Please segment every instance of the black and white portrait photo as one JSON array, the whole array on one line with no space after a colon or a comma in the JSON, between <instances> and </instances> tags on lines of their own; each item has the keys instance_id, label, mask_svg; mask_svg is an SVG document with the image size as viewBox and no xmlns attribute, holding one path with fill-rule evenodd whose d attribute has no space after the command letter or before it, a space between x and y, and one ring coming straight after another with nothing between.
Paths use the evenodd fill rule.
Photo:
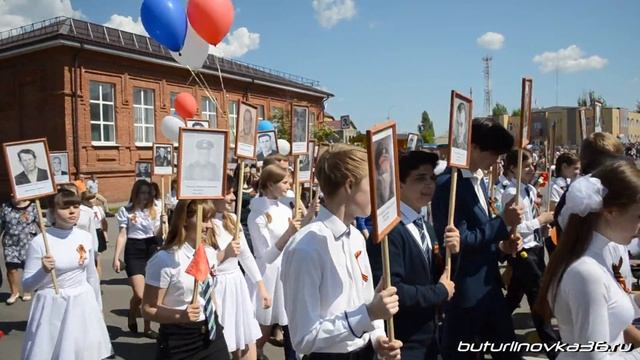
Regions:
<instances>
[{"instance_id":1,"label":"black and white portrait photo","mask_svg":"<svg viewBox=\"0 0 640 360\"><path fill-rule=\"evenodd\" d=\"M171 175L173 172L172 160L173 156L173 148L172 144L160 144L156 143L153 147L153 175Z\"/></svg>"},{"instance_id":2,"label":"black and white portrait photo","mask_svg":"<svg viewBox=\"0 0 640 360\"><path fill-rule=\"evenodd\" d=\"M452 90L450 115L449 158L450 165L465 169L468 165L469 150L471 138L472 100Z\"/></svg>"},{"instance_id":3,"label":"black and white portrait photo","mask_svg":"<svg viewBox=\"0 0 640 360\"><path fill-rule=\"evenodd\" d=\"M300 173L298 179L299 182L304 183L310 182L312 181L315 150L315 141L309 141L308 146L308 152L305 154L299 156L299 169Z\"/></svg>"},{"instance_id":4,"label":"black and white portrait photo","mask_svg":"<svg viewBox=\"0 0 640 360\"><path fill-rule=\"evenodd\" d=\"M37 139L3 144L5 154L5 158L13 191L13 197L18 200L32 199L52 194L55 190L49 159L48 147L45 139Z\"/></svg>"},{"instance_id":5,"label":"black and white portrait photo","mask_svg":"<svg viewBox=\"0 0 640 360\"><path fill-rule=\"evenodd\" d=\"M302 155L307 152L307 143L309 135L308 132L308 107L294 106L293 108L292 139L292 148L291 155Z\"/></svg>"},{"instance_id":6,"label":"black and white portrait photo","mask_svg":"<svg viewBox=\"0 0 640 360\"><path fill-rule=\"evenodd\" d=\"M188 129L181 129L180 135L178 175L178 199L218 199L224 197L224 186L228 148L228 134L227 130L209 129Z\"/></svg>"},{"instance_id":7,"label":"black and white portrait photo","mask_svg":"<svg viewBox=\"0 0 640 360\"><path fill-rule=\"evenodd\" d=\"M602 102L598 101L594 101L594 131L597 132L602 132L603 130L602 108Z\"/></svg>"},{"instance_id":8,"label":"black and white portrait photo","mask_svg":"<svg viewBox=\"0 0 640 360\"><path fill-rule=\"evenodd\" d=\"M239 115L237 120L236 157L248 159L255 159L255 155L257 126L256 120L257 118L257 108L242 101L239 108Z\"/></svg>"},{"instance_id":9,"label":"black and white portrait photo","mask_svg":"<svg viewBox=\"0 0 640 360\"><path fill-rule=\"evenodd\" d=\"M522 78L522 90L521 113L520 142L518 145L519 147L524 148L529 144L529 138L531 122L531 109L532 87L532 79L526 78Z\"/></svg>"},{"instance_id":10,"label":"black and white portrait photo","mask_svg":"<svg viewBox=\"0 0 640 360\"><path fill-rule=\"evenodd\" d=\"M407 139L407 151L412 151L416 150L417 145L418 141L418 136L420 135L413 133L409 133Z\"/></svg>"},{"instance_id":11,"label":"black and white portrait photo","mask_svg":"<svg viewBox=\"0 0 640 360\"><path fill-rule=\"evenodd\" d=\"M56 184L61 184L70 183L68 156L68 152L50 152L50 161L52 168L52 172Z\"/></svg>"},{"instance_id":12,"label":"black and white portrait photo","mask_svg":"<svg viewBox=\"0 0 640 360\"><path fill-rule=\"evenodd\" d=\"M151 177L152 163L148 161L136 161L135 166L135 176L136 180L142 179L146 180L151 181Z\"/></svg>"},{"instance_id":13,"label":"black and white portrait photo","mask_svg":"<svg viewBox=\"0 0 640 360\"><path fill-rule=\"evenodd\" d=\"M278 153L277 137L275 131L267 131L265 132L259 132L257 138L256 159L260 165L263 160L270 155L273 155Z\"/></svg>"},{"instance_id":14,"label":"black and white portrait photo","mask_svg":"<svg viewBox=\"0 0 640 360\"><path fill-rule=\"evenodd\" d=\"M209 122L206 120L187 120L187 127L190 128L209 128Z\"/></svg>"},{"instance_id":15,"label":"black and white portrait photo","mask_svg":"<svg viewBox=\"0 0 640 360\"><path fill-rule=\"evenodd\" d=\"M579 121L581 133L581 138L584 139L587 137L587 128L586 113L585 109L580 109L579 112Z\"/></svg>"}]
</instances>

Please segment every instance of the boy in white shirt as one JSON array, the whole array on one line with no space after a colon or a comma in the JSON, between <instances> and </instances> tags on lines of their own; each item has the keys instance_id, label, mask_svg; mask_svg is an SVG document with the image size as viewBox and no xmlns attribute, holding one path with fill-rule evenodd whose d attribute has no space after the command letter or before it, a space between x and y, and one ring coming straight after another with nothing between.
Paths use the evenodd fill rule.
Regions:
<instances>
[{"instance_id":1,"label":"boy in white shirt","mask_svg":"<svg viewBox=\"0 0 640 360\"><path fill-rule=\"evenodd\" d=\"M321 189L325 197L325 204L314 221L300 230L283 253L281 278L283 283L285 307L289 320L289 327L294 349L307 360L328 359L371 359L375 352L381 359L400 359L401 341L390 341L386 336L382 320L391 318L400 308L395 286L382 290L381 281L374 291L365 240L359 231L351 225L356 216L367 217L371 210L366 151L350 145L336 144L324 152L318 161L316 172Z\"/></svg>"}]
</instances>

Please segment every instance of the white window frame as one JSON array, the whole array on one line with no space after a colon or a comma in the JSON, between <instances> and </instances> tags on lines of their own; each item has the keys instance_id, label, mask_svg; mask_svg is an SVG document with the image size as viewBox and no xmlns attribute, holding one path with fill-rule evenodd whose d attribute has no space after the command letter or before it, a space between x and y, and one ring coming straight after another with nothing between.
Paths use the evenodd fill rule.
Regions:
<instances>
[{"instance_id":1,"label":"white window frame","mask_svg":"<svg viewBox=\"0 0 640 360\"><path fill-rule=\"evenodd\" d=\"M231 146L235 148L235 142L236 128L238 112L239 102L234 100L230 100L228 104L228 127L230 135L229 139Z\"/></svg>"},{"instance_id":2,"label":"white window frame","mask_svg":"<svg viewBox=\"0 0 640 360\"><path fill-rule=\"evenodd\" d=\"M100 109L100 119L97 121L91 118L91 109L89 109L90 125L100 125L100 140L96 142L93 138L93 132L91 128L90 133L92 145L117 145L116 141L117 135L116 130L115 107L115 84L97 81L89 81L90 91L92 85L97 84L99 87L99 100L93 100L89 95L90 104L97 104ZM114 137L112 141L104 141L104 126L113 126L114 130ZM113 122L104 121L103 105L108 105L112 107ZM102 99L102 86L110 86L112 91L112 101L106 101Z\"/></svg>"},{"instance_id":3,"label":"white window frame","mask_svg":"<svg viewBox=\"0 0 640 360\"><path fill-rule=\"evenodd\" d=\"M171 92L169 93L170 109L170 113L169 115L173 116L176 114L175 109L175 98L177 97L178 93L176 92ZM173 100L172 98L173 95Z\"/></svg>"},{"instance_id":4,"label":"white window frame","mask_svg":"<svg viewBox=\"0 0 640 360\"><path fill-rule=\"evenodd\" d=\"M134 141L136 146L152 146L155 139L155 92L153 89L140 87L134 87L133 112L134 137ZM145 118L147 109L151 109L153 118L150 124L146 123ZM145 92L151 92L152 98L151 105L144 105L145 101ZM136 123L135 117L137 108L141 109L142 123ZM136 104L135 90L141 90L141 104ZM140 140L136 138L136 128L142 128L142 141L137 141ZM145 133L146 128L151 128L152 139L145 139Z\"/></svg>"},{"instance_id":5,"label":"white window frame","mask_svg":"<svg viewBox=\"0 0 640 360\"><path fill-rule=\"evenodd\" d=\"M207 96L203 96L201 99L201 116L203 120L209 120L209 128L217 128L217 108L216 104L218 99L211 99Z\"/></svg>"}]
</instances>

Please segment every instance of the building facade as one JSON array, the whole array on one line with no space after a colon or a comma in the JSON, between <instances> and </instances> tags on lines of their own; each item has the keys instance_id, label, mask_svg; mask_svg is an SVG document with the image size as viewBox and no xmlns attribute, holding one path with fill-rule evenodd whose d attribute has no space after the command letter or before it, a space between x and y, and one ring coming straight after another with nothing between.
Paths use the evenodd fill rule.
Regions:
<instances>
[{"instance_id":1,"label":"building facade","mask_svg":"<svg viewBox=\"0 0 640 360\"><path fill-rule=\"evenodd\" d=\"M69 151L70 174L97 175L101 193L114 202L127 201L130 187L134 181L135 162L140 160L151 161L153 142L170 142L162 134L160 124L163 117L174 113L174 99L179 92L190 92L198 102L197 118L209 121L210 127L230 130L230 143L234 143L235 127L240 102L247 102L257 107L259 119L278 119L283 127L291 128L291 111L294 104L308 107L312 129L323 119L324 103L332 94L317 88L317 82L283 73L210 55L202 69L195 73L175 62L168 51L150 38L70 18L56 18L0 35L0 102L1 142L47 137L50 151ZM6 168L0 169L0 183L9 189Z\"/></svg>"}]
</instances>

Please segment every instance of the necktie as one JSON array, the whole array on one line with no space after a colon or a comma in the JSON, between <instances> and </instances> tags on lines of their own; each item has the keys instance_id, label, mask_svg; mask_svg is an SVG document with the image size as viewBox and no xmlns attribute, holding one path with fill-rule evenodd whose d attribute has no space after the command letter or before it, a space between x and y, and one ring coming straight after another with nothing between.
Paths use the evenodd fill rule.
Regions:
<instances>
[{"instance_id":1,"label":"necktie","mask_svg":"<svg viewBox=\"0 0 640 360\"><path fill-rule=\"evenodd\" d=\"M421 244L422 250L426 257L429 264L431 263L430 253L429 248L427 242L428 240L422 216L417 217L413 222L417 229L419 233Z\"/></svg>"},{"instance_id":2,"label":"necktie","mask_svg":"<svg viewBox=\"0 0 640 360\"><path fill-rule=\"evenodd\" d=\"M529 203L529 209L532 217L535 217L534 213L535 199L532 198L531 191L529 187L525 185L524 184L524 188L526 195L527 199ZM542 236L540 229L540 228L533 230L534 238L535 242L539 245L543 245Z\"/></svg>"},{"instance_id":3,"label":"necktie","mask_svg":"<svg viewBox=\"0 0 640 360\"><path fill-rule=\"evenodd\" d=\"M216 337L216 330L215 317L214 313L212 300L211 296L212 290L211 281L211 277L208 277L206 281L200 284L200 293L201 297L205 300L204 311L208 328L210 332L209 338L212 340Z\"/></svg>"}]
</instances>

